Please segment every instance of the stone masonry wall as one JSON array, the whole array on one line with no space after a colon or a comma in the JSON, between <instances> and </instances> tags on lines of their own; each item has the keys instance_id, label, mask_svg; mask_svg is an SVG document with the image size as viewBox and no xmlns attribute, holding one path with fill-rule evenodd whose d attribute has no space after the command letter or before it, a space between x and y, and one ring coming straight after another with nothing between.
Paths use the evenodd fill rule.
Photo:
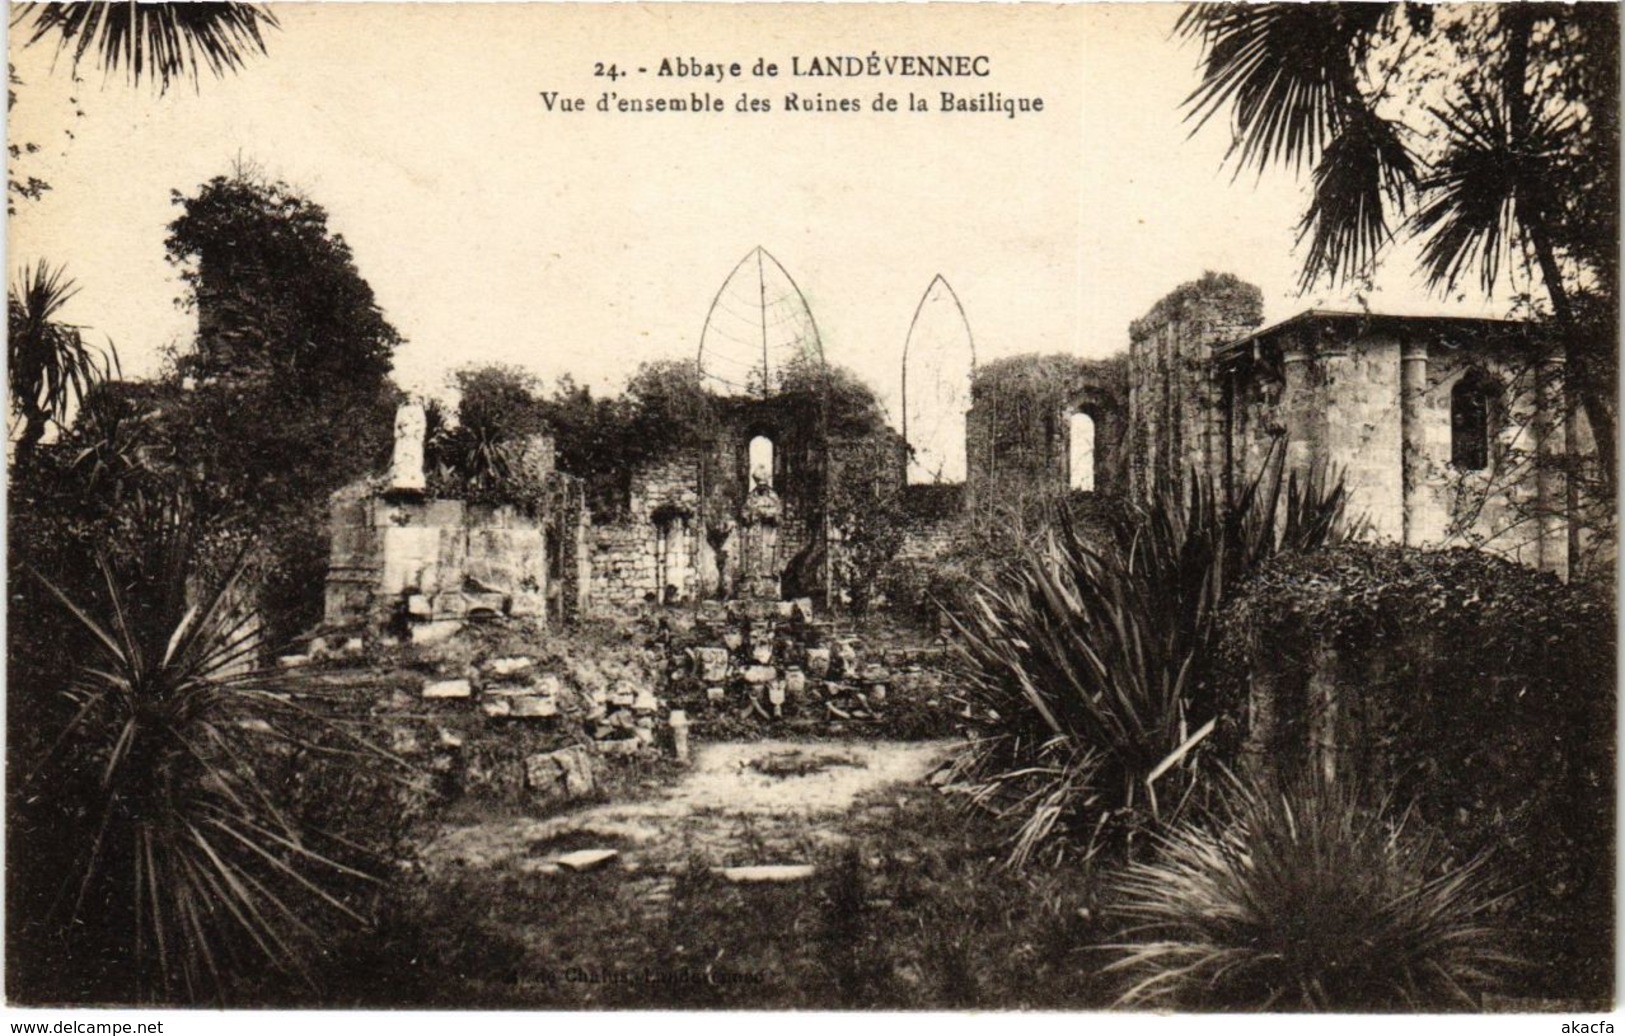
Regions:
<instances>
[{"instance_id":1,"label":"stone masonry wall","mask_svg":"<svg viewBox=\"0 0 1625 1036\"><path fill-rule=\"evenodd\" d=\"M664 600L672 587L677 601L703 595L707 575L700 569L700 546L705 538L700 527L701 467L697 451L681 449L638 467L631 475L627 514L615 522L592 526L587 534L590 569L589 609L599 614L643 602Z\"/></svg>"},{"instance_id":2,"label":"stone masonry wall","mask_svg":"<svg viewBox=\"0 0 1625 1036\"><path fill-rule=\"evenodd\" d=\"M1136 499L1147 499L1161 479L1171 478L1181 485L1193 468L1216 478L1223 474L1221 398L1214 379L1211 361L1213 346L1238 339L1261 322L1262 300L1258 289L1229 275L1207 273L1200 280L1182 285L1158 302L1147 315L1130 327L1128 448L1130 494Z\"/></svg>"}]
</instances>

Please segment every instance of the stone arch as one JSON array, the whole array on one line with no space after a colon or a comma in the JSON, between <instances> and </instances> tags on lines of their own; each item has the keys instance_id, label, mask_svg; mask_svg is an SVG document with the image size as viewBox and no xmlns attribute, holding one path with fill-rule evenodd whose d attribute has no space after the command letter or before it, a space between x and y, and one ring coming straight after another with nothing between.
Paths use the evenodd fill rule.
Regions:
<instances>
[{"instance_id":1,"label":"stone arch","mask_svg":"<svg viewBox=\"0 0 1625 1036\"><path fill-rule=\"evenodd\" d=\"M1122 451L1126 430L1127 402L1118 386L1109 384L1091 384L1077 387L1068 400L1060 433L1062 437L1059 453L1065 466L1063 472L1068 490L1110 494L1124 492L1126 468ZM1091 437L1089 453L1090 472L1086 480L1073 467L1082 446L1073 439L1080 427L1087 429ZM1087 487L1079 484L1087 481Z\"/></svg>"}]
</instances>

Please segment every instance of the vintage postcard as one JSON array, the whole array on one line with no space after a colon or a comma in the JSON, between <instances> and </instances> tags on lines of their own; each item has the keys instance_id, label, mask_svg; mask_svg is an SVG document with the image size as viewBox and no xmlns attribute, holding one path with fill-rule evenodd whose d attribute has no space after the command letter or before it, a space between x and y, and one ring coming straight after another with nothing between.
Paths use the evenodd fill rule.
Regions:
<instances>
[{"instance_id":1,"label":"vintage postcard","mask_svg":"<svg viewBox=\"0 0 1625 1036\"><path fill-rule=\"evenodd\" d=\"M996 1011L1247 1013L1560 1013L1577 1031L1612 1032L1614 961L1619 102L1617 9L1605 4L16 3L9 29L6 998L17 1017L72 1027L75 1008Z\"/></svg>"}]
</instances>

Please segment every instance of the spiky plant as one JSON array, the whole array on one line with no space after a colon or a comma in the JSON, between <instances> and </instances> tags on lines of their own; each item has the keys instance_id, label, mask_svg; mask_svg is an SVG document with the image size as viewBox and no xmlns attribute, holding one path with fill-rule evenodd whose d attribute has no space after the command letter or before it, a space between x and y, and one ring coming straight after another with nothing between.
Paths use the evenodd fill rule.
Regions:
<instances>
[{"instance_id":1,"label":"spiky plant","mask_svg":"<svg viewBox=\"0 0 1625 1036\"><path fill-rule=\"evenodd\" d=\"M94 2L41 3L20 8L13 21L13 29L28 27L27 46L55 36L58 53L70 52L75 68L88 57L110 74L122 66L132 84L145 77L165 91L174 80L186 79L196 83L205 69L217 77L241 69L249 52L266 52L264 30L279 25L270 10L258 4L226 2Z\"/></svg>"},{"instance_id":2,"label":"spiky plant","mask_svg":"<svg viewBox=\"0 0 1625 1036\"><path fill-rule=\"evenodd\" d=\"M1135 509L1113 534L1091 541L1090 534L1063 516L1038 550L1030 551L1003 582L981 584L969 606L952 613L966 674L981 698L1000 718L997 732L973 741L958 763L958 772L975 790L974 800L1015 822L1012 862L1022 863L1047 842L1059 853L1078 843L1090 855L1116 836L1130 836L1138 827L1178 815L1195 787L1195 756L1217 719L1201 684L1220 607L1243 578L1278 551L1312 549L1343 535L1344 490L1316 471L1300 482L1295 473L1282 477L1282 455L1275 452L1255 479L1228 501L1208 479L1193 474L1187 491L1164 485L1147 506Z\"/></svg>"},{"instance_id":3,"label":"spiky plant","mask_svg":"<svg viewBox=\"0 0 1625 1036\"><path fill-rule=\"evenodd\" d=\"M62 267L43 262L24 268L8 292L8 390L17 428L16 447L20 462L32 454L52 423L63 425L74 407L96 383L109 375L117 365L116 353L100 351L85 342L82 329L59 320L61 311L77 292L77 286Z\"/></svg>"},{"instance_id":4,"label":"spiky plant","mask_svg":"<svg viewBox=\"0 0 1625 1036\"><path fill-rule=\"evenodd\" d=\"M1456 865L1431 837L1363 802L1355 781L1329 782L1315 774L1274 789L1233 781L1212 823L1184 825L1158 837L1158 856L1128 865L1111 884L1124 941L1109 947L1121 955L1109 967L1128 981L1119 1005L1200 1009L1283 1010L1478 1010L1480 995L1518 961L1500 949L1505 937L1490 916L1500 897L1488 891L1484 857Z\"/></svg>"},{"instance_id":5,"label":"spiky plant","mask_svg":"<svg viewBox=\"0 0 1625 1036\"><path fill-rule=\"evenodd\" d=\"M332 804L303 802L296 791L326 769L362 770L374 779L406 778L398 760L372 745L313 691L284 685L257 666L260 621L242 602L235 573L186 605L186 568L167 555L134 580L101 563L106 592L100 608L83 604L40 576L85 639L83 660L60 687L69 718L13 796L21 850L52 862L51 872L15 901L27 920L12 933L28 945L12 947L53 960L74 975L73 997L82 1000L193 1002L229 996L269 970L313 980L307 962L337 926L364 921L360 900L380 861L346 831L315 827L307 819Z\"/></svg>"}]
</instances>

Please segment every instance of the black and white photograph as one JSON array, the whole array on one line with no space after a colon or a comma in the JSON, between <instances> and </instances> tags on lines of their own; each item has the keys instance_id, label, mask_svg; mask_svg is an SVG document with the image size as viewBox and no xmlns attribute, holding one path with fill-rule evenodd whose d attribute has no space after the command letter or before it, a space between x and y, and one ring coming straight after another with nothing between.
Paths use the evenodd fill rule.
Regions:
<instances>
[{"instance_id":1,"label":"black and white photograph","mask_svg":"<svg viewBox=\"0 0 1625 1036\"><path fill-rule=\"evenodd\" d=\"M1533 1016L1526 1031L1612 1033L1615 1002L1620 8L1586 3L103 3L12 3L8 30L6 647L4 1012L16 1033L183 1033L269 1011L277 1026L435 1025L472 1010L509 1033L574 1022L530 1012L756 1012L959 1012L1061 1012L1075 1026L1300 1014Z\"/></svg>"}]
</instances>

